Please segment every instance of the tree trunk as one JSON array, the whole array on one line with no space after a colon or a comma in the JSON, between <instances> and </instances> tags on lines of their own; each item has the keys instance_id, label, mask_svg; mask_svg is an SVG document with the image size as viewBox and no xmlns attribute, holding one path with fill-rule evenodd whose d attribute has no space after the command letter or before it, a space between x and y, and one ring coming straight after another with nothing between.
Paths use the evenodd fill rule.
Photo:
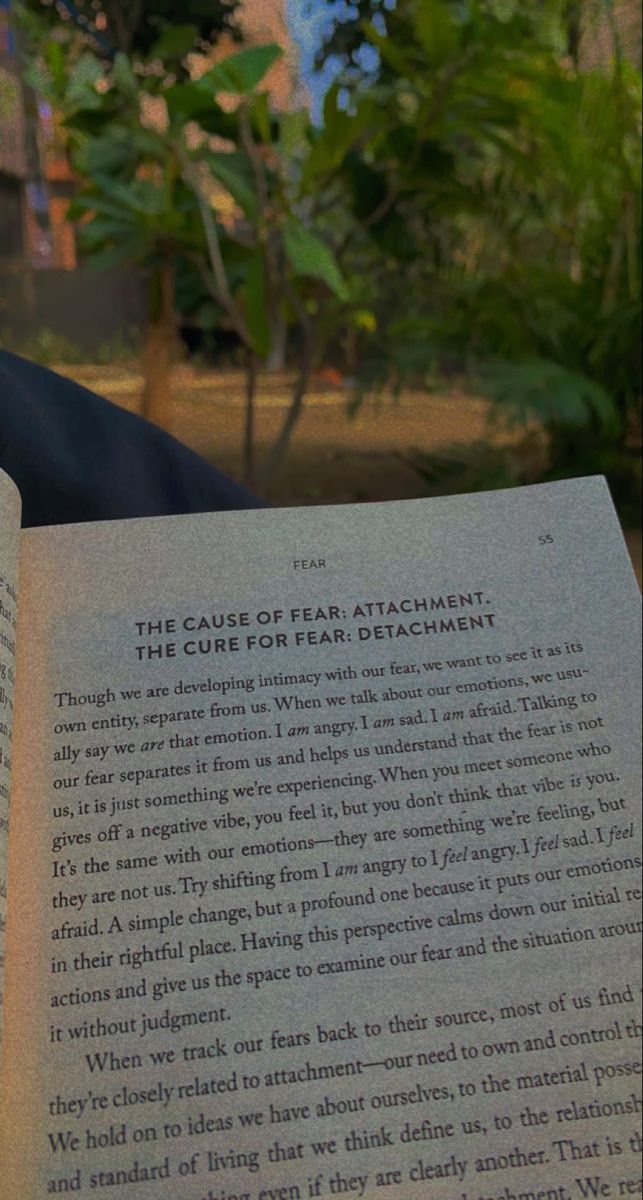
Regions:
<instances>
[{"instance_id":1,"label":"tree trunk","mask_svg":"<svg viewBox=\"0 0 643 1200\"><path fill-rule=\"evenodd\" d=\"M255 415L255 403L257 380L257 360L254 352L250 349L248 356L246 374L246 398L243 459L244 481L250 487L254 486L255 478L255 433L254 429Z\"/></svg>"},{"instance_id":2,"label":"tree trunk","mask_svg":"<svg viewBox=\"0 0 643 1200\"><path fill-rule=\"evenodd\" d=\"M312 368L312 354L307 350L296 384L291 404L288 410L282 427L270 452L262 480L265 489L269 486L281 465L291 439L292 433L303 409L303 403L308 390Z\"/></svg>"},{"instance_id":3,"label":"tree trunk","mask_svg":"<svg viewBox=\"0 0 643 1200\"><path fill-rule=\"evenodd\" d=\"M156 271L150 282L150 314L144 354L144 382L142 400L142 413L145 418L169 432L171 423L171 378L176 346L176 320L174 308L174 264L167 261Z\"/></svg>"},{"instance_id":4,"label":"tree trunk","mask_svg":"<svg viewBox=\"0 0 643 1200\"><path fill-rule=\"evenodd\" d=\"M281 313L277 312L271 322L271 350L266 365L268 371L283 371L286 362L288 327L285 319Z\"/></svg>"}]
</instances>

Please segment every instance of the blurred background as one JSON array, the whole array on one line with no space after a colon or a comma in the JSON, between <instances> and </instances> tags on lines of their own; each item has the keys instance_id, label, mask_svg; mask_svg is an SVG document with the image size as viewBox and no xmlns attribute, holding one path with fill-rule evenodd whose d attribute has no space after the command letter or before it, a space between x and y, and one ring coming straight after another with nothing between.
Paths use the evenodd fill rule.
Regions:
<instances>
[{"instance_id":1,"label":"blurred background","mask_svg":"<svg viewBox=\"0 0 643 1200\"><path fill-rule=\"evenodd\" d=\"M61 372L168 430L217 466L278 505L361 502L491 489L592 473L606 473L635 559L640 567L641 415L641 15L634 0L11 0L0 0L0 345Z\"/></svg>"}]
</instances>

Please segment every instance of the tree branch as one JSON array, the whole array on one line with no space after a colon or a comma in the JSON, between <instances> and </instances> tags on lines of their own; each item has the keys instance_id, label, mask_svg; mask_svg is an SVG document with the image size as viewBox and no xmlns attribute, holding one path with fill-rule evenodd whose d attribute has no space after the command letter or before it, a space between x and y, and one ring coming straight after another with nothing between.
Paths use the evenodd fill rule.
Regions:
<instances>
[{"instance_id":1,"label":"tree branch","mask_svg":"<svg viewBox=\"0 0 643 1200\"><path fill-rule=\"evenodd\" d=\"M270 481L280 465L291 438L292 432L301 414L305 397L307 393L314 364L315 349L314 342L314 327L290 282L285 279L285 286L288 298L300 322L304 338L304 345L299 372L290 407L287 411L282 427L270 452L264 472L262 481L265 487Z\"/></svg>"},{"instance_id":2,"label":"tree branch","mask_svg":"<svg viewBox=\"0 0 643 1200\"><path fill-rule=\"evenodd\" d=\"M387 193L373 211L361 223L363 229L369 229L376 225L389 211L399 197L401 190L399 184L389 185Z\"/></svg>"},{"instance_id":3,"label":"tree branch","mask_svg":"<svg viewBox=\"0 0 643 1200\"><path fill-rule=\"evenodd\" d=\"M263 249L266 273L266 297L268 309L271 311L275 303L275 298L278 294L279 270L277 258L270 238L269 217L270 200L264 162L252 135L247 103L245 100L239 108L239 127L241 144L250 162L255 179L258 203L258 244Z\"/></svg>"},{"instance_id":4,"label":"tree branch","mask_svg":"<svg viewBox=\"0 0 643 1200\"><path fill-rule=\"evenodd\" d=\"M131 33L126 20L122 5L117 1L110 3L108 9L108 23L111 28L116 47L120 51L128 54L131 43Z\"/></svg>"},{"instance_id":5,"label":"tree branch","mask_svg":"<svg viewBox=\"0 0 643 1200\"><path fill-rule=\"evenodd\" d=\"M194 165L180 148L179 153L183 178L196 196L203 223L211 266L216 287L215 297L227 313L242 341L252 350L252 341L243 314L230 291L222 255L215 221L209 204L205 196Z\"/></svg>"},{"instance_id":6,"label":"tree branch","mask_svg":"<svg viewBox=\"0 0 643 1200\"><path fill-rule=\"evenodd\" d=\"M131 48L133 39L140 22L143 10L143 0L129 0L128 11L128 53Z\"/></svg>"},{"instance_id":7,"label":"tree branch","mask_svg":"<svg viewBox=\"0 0 643 1200\"><path fill-rule=\"evenodd\" d=\"M251 164L255 178L259 203L260 214L265 215L268 205L268 194L263 163L253 138L249 118L247 102L245 100L240 106L238 112L241 143Z\"/></svg>"}]
</instances>

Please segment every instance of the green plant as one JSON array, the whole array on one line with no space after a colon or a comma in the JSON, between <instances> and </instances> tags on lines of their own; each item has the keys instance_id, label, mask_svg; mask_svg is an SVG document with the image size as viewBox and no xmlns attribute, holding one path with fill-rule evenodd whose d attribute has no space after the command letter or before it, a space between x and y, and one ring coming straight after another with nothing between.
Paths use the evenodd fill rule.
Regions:
<instances>
[{"instance_id":1,"label":"green plant","mask_svg":"<svg viewBox=\"0 0 643 1200\"><path fill-rule=\"evenodd\" d=\"M262 81L281 51L275 45L246 48L192 78L178 71L194 39L194 31L183 27L165 31L144 59L119 53L107 62L76 37L65 43L46 34L36 41L29 73L30 81L63 114L69 154L80 185L67 213L77 223L79 248L95 269L134 262L148 277L149 313L145 359L144 412L160 424L168 424L171 369L177 338L177 304L204 328L233 330L244 348L247 382L245 468L249 481L256 473L254 442L255 395L258 367L271 361L290 330L299 366L291 404L262 473L265 479L278 468L301 413L310 378L326 343L348 306L349 294L332 247L331 224L320 215L318 198L333 167L324 166L323 156L308 168L309 149L315 135L306 112L271 113Z\"/></svg>"},{"instance_id":2,"label":"green plant","mask_svg":"<svg viewBox=\"0 0 643 1200\"><path fill-rule=\"evenodd\" d=\"M134 325L123 332L119 332L101 342L91 354L92 361L100 365L111 366L116 365L120 366L133 367L140 361L143 349L144 339L142 330Z\"/></svg>"},{"instance_id":3,"label":"green plant","mask_svg":"<svg viewBox=\"0 0 643 1200\"><path fill-rule=\"evenodd\" d=\"M491 400L499 417L527 427L535 420L543 430L549 450L542 469L544 478L606 470L614 487L634 478L641 395L641 266L640 71L623 56L614 20L612 55L588 70L579 49L589 37L594 4L582 13L582 28L572 29L569 4L456 4L433 0L399 0L390 12L377 5L383 25L361 24L358 35L378 50L380 65L367 92L353 71L343 81L355 110L377 99L381 116L378 135L346 159L344 167L353 189L354 207L375 258L378 286L374 308L377 336L363 339L363 359L355 405L368 390L434 382L454 372Z\"/></svg>"},{"instance_id":4,"label":"green plant","mask_svg":"<svg viewBox=\"0 0 643 1200\"><path fill-rule=\"evenodd\" d=\"M4 349L44 366L51 366L57 364L75 365L86 361L87 355L80 347L64 336L47 327L43 327L38 332L23 338L17 337L6 329L0 331L0 345Z\"/></svg>"},{"instance_id":5,"label":"green plant","mask_svg":"<svg viewBox=\"0 0 643 1200\"><path fill-rule=\"evenodd\" d=\"M432 454L417 450L403 457L417 472L424 481L430 494L456 494L500 489L530 484L541 478L547 451L542 439L530 434L510 446L494 446L487 440L474 441L469 444L446 446Z\"/></svg>"}]
</instances>

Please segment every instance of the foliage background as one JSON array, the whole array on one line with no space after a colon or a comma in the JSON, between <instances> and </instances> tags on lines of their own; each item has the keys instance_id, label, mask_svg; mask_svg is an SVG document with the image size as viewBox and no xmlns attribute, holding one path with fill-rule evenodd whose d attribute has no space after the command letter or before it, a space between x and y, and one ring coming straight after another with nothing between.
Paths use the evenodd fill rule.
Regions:
<instances>
[{"instance_id":1,"label":"foliage background","mask_svg":"<svg viewBox=\"0 0 643 1200\"><path fill-rule=\"evenodd\" d=\"M373 396L396 397L410 388L430 396L453 387L489 401L489 435L433 454L409 453L429 490L461 490L605 471L627 520L633 520L640 491L641 289L640 40L632 42L627 5L595 0L361 0L348 6L333 0L302 0L301 15L329 13L316 66L334 79L319 115L294 101L286 111L273 111L264 82L279 49L241 46L237 56L213 66L207 55L224 29L240 37L239 4L143 0L126 8L112 0L94 4L26 0L20 11L27 83L60 113L78 186L71 208L81 250L97 270L118 261L136 265L149 282L144 401L146 414L166 425L171 419L171 370L182 322L237 347L233 357L245 372L245 477L267 490L282 468L317 371L330 367L345 381L348 411L358 415ZM285 365L293 371L289 404L272 446L260 455L256 445L256 387L261 369ZM494 438L493 429L513 430L511 450Z\"/></svg>"}]
</instances>

